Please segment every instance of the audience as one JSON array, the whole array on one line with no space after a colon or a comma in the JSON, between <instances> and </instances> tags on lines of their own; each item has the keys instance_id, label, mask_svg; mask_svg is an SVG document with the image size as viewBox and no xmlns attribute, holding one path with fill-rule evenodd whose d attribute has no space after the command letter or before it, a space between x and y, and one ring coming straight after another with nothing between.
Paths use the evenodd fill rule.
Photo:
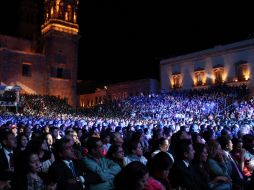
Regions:
<instances>
[{"instance_id":1,"label":"audience","mask_svg":"<svg viewBox=\"0 0 254 190\"><path fill-rule=\"evenodd\" d=\"M231 87L223 85L201 90L180 91L162 95L154 94L135 96L120 100L115 100L87 109L74 110L68 105L66 100L51 96L33 95L21 95L21 102L23 106L23 112L15 114L1 112L0 117L0 189L61 189L85 189L89 190L98 189L158 189L165 190L172 189L237 190L252 189L253 180L254 146L254 102L252 98L248 99L249 92L245 86Z\"/></svg>"}]
</instances>

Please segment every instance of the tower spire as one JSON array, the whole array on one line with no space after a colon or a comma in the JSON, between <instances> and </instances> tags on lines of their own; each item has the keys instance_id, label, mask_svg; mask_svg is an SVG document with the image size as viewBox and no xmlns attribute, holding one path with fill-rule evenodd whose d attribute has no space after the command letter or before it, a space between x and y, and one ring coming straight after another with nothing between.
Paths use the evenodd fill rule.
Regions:
<instances>
[{"instance_id":1,"label":"tower spire","mask_svg":"<svg viewBox=\"0 0 254 190\"><path fill-rule=\"evenodd\" d=\"M42 34L44 34L52 30L58 31L75 35L77 35L79 30L78 28L77 19L77 12L79 0L45 0L44 13L44 22L42 26Z\"/></svg>"}]
</instances>

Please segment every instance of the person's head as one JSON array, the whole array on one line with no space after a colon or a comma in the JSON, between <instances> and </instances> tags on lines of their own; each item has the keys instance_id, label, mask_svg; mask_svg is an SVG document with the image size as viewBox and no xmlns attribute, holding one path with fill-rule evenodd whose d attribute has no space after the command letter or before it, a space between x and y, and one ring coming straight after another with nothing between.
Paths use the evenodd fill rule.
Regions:
<instances>
[{"instance_id":1,"label":"person's head","mask_svg":"<svg viewBox=\"0 0 254 190\"><path fill-rule=\"evenodd\" d=\"M221 146L222 150L228 151L229 152L233 150L233 145L231 140L229 136L225 135L226 136L222 136L217 139Z\"/></svg>"},{"instance_id":2,"label":"person's head","mask_svg":"<svg viewBox=\"0 0 254 190\"><path fill-rule=\"evenodd\" d=\"M112 132L111 139L111 144L116 144L121 145L125 142L124 141L121 134L118 132L114 132L113 134Z\"/></svg>"},{"instance_id":3,"label":"person's head","mask_svg":"<svg viewBox=\"0 0 254 190\"><path fill-rule=\"evenodd\" d=\"M11 132L16 136L18 132L17 127L17 125L16 124L12 124L11 127Z\"/></svg>"},{"instance_id":4,"label":"person's head","mask_svg":"<svg viewBox=\"0 0 254 190\"><path fill-rule=\"evenodd\" d=\"M54 140L55 139L58 137L59 133L59 129L58 128L53 126L53 127L50 128L50 131Z\"/></svg>"},{"instance_id":5,"label":"person's head","mask_svg":"<svg viewBox=\"0 0 254 190\"><path fill-rule=\"evenodd\" d=\"M25 125L24 129L24 133L29 137L30 137L32 130L31 131L32 127L32 126L28 124L26 125Z\"/></svg>"},{"instance_id":6,"label":"person's head","mask_svg":"<svg viewBox=\"0 0 254 190\"><path fill-rule=\"evenodd\" d=\"M220 143L216 140L212 140L207 143L208 150L208 154L209 158L210 158L220 161L221 159L222 153L222 149Z\"/></svg>"},{"instance_id":7,"label":"person's head","mask_svg":"<svg viewBox=\"0 0 254 190\"><path fill-rule=\"evenodd\" d=\"M194 146L195 153L194 156L193 162L199 163L203 163L207 161L208 156L208 152L207 147L205 144L200 143L196 143Z\"/></svg>"},{"instance_id":8,"label":"person's head","mask_svg":"<svg viewBox=\"0 0 254 190\"><path fill-rule=\"evenodd\" d=\"M13 149L17 147L17 141L15 136L12 132L8 131L4 132L1 135L1 143L4 148L12 150L10 149Z\"/></svg>"},{"instance_id":9,"label":"person's head","mask_svg":"<svg viewBox=\"0 0 254 190\"><path fill-rule=\"evenodd\" d=\"M180 139L190 139L191 138L189 134L184 130L180 130L179 133L180 133L179 138Z\"/></svg>"},{"instance_id":10,"label":"person's head","mask_svg":"<svg viewBox=\"0 0 254 190\"><path fill-rule=\"evenodd\" d=\"M48 145L48 146L52 146L53 142L53 138L51 134L50 133L46 133L45 138Z\"/></svg>"},{"instance_id":11,"label":"person's head","mask_svg":"<svg viewBox=\"0 0 254 190\"><path fill-rule=\"evenodd\" d=\"M164 138L166 137L162 137L158 140L159 148L160 150L164 152L167 152L169 148L169 143L168 139Z\"/></svg>"},{"instance_id":12,"label":"person's head","mask_svg":"<svg viewBox=\"0 0 254 190\"><path fill-rule=\"evenodd\" d=\"M210 129L205 130L203 133L203 137L205 140L207 142L211 140L214 140L215 138L215 134L213 130L209 128Z\"/></svg>"},{"instance_id":13,"label":"person's head","mask_svg":"<svg viewBox=\"0 0 254 190\"><path fill-rule=\"evenodd\" d=\"M131 141L132 140L137 141L135 140L142 141L144 136L144 135L143 131L139 130L137 131L135 131L132 135Z\"/></svg>"},{"instance_id":14,"label":"person's head","mask_svg":"<svg viewBox=\"0 0 254 190\"><path fill-rule=\"evenodd\" d=\"M195 152L193 148L193 146L191 142L191 140L187 139L184 139L180 140L176 146L175 150L176 156L178 160L184 160L189 162L194 158L194 154Z\"/></svg>"},{"instance_id":15,"label":"person's head","mask_svg":"<svg viewBox=\"0 0 254 190\"><path fill-rule=\"evenodd\" d=\"M78 138L78 139L82 139L81 138L83 134L83 133L81 128L77 128L75 131L77 132Z\"/></svg>"},{"instance_id":16,"label":"person's head","mask_svg":"<svg viewBox=\"0 0 254 190\"><path fill-rule=\"evenodd\" d=\"M70 139L64 137L64 138L61 139L55 142L54 146L54 150L56 158L56 159L65 160L71 160L76 158L73 148L73 144L70 140Z\"/></svg>"},{"instance_id":17,"label":"person's head","mask_svg":"<svg viewBox=\"0 0 254 190\"><path fill-rule=\"evenodd\" d=\"M35 173L37 173L41 171L41 167L42 165L39 159L39 157L37 153L29 153L27 156L28 159L26 164L27 164L28 168L28 172Z\"/></svg>"},{"instance_id":18,"label":"person's head","mask_svg":"<svg viewBox=\"0 0 254 190\"><path fill-rule=\"evenodd\" d=\"M39 153L43 152L48 151L48 146L46 141L47 140L41 137L37 137L39 138L32 139L32 140L28 142L27 149L31 151Z\"/></svg>"},{"instance_id":19,"label":"person's head","mask_svg":"<svg viewBox=\"0 0 254 190\"><path fill-rule=\"evenodd\" d=\"M250 134L245 134L247 135L244 135L242 139L243 141L243 148L244 148L249 151L252 152L254 152L253 148L254 150L254 136Z\"/></svg>"},{"instance_id":20,"label":"person's head","mask_svg":"<svg viewBox=\"0 0 254 190\"><path fill-rule=\"evenodd\" d=\"M17 138L17 143L18 147L25 148L27 146L28 142L28 136L27 138L26 134L22 133L18 135Z\"/></svg>"},{"instance_id":21,"label":"person's head","mask_svg":"<svg viewBox=\"0 0 254 190\"><path fill-rule=\"evenodd\" d=\"M237 151L237 152L242 150L243 146L243 143L241 138L234 138L232 139L233 147L233 151Z\"/></svg>"},{"instance_id":22,"label":"person's head","mask_svg":"<svg viewBox=\"0 0 254 190\"><path fill-rule=\"evenodd\" d=\"M101 138L95 137L92 137L88 138L88 139L86 143L86 146L88 150L88 153L94 157L99 158L103 156L103 144L101 140L99 139Z\"/></svg>"},{"instance_id":23,"label":"person's head","mask_svg":"<svg viewBox=\"0 0 254 190\"><path fill-rule=\"evenodd\" d=\"M110 133L105 132L100 135L102 136L100 136L103 143L106 144L110 143Z\"/></svg>"},{"instance_id":24,"label":"person's head","mask_svg":"<svg viewBox=\"0 0 254 190\"><path fill-rule=\"evenodd\" d=\"M34 174L40 172L42 166L38 156L37 152L34 151L30 149L26 149L26 150L22 152L19 156L19 158L15 167L15 172L17 172L18 176L15 177L18 177L17 181L20 182L19 180L24 180L25 184L27 180L26 177L27 174L32 173Z\"/></svg>"},{"instance_id":25,"label":"person's head","mask_svg":"<svg viewBox=\"0 0 254 190\"><path fill-rule=\"evenodd\" d=\"M42 130L42 132L46 134L50 132L50 129L48 125L46 125Z\"/></svg>"},{"instance_id":26,"label":"person's head","mask_svg":"<svg viewBox=\"0 0 254 190\"><path fill-rule=\"evenodd\" d=\"M168 177L169 171L171 168L173 164L173 160L171 158L168 154L169 153L164 152L160 152L154 156L148 163L148 166L149 172L151 176L156 178L157 179L166 179Z\"/></svg>"},{"instance_id":27,"label":"person's head","mask_svg":"<svg viewBox=\"0 0 254 190\"><path fill-rule=\"evenodd\" d=\"M125 167L117 174L115 178L114 183L116 190L143 190L147 182L148 176L149 178L148 171L148 170L145 165L138 161L133 161Z\"/></svg>"},{"instance_id":28,"label":"person's head","mask_svg":"<svg viewBox=\"0 0 254 190\"><path fill-rule=\"evenodd\" d=\"M229 138L232 139L232 135L231 131L227 128L223 128L221 132L221 136L224 136Z\"/></svg>"},{"instance_id":29,"label":"person's head","mask_svg":"<svg viewBox=\"0 0 254 190\"><path fill-rule=\"evenodd\" d=\"M200 143L202 144L202 139L199 133L194 132L192 133L191 134L193 144Z\"/></svg>"},{"instance_id":30,"label":"person's head","mask_svg":"<svg viewBox=\"0 0 254 190\"><path fill-rule=\"evenodd\" d=\"M122 147L123 146L117 145L113 144L115 145L111 145L109 149L108 148L107 157L108 158L114 161L122 161L124 157L124 151Z\"/></svg>"},{"instance_id":31,"label":"person's head","mask_svg":"<svg viewBox=\"0 0 254 190\"><path fill-rule=\"evenodd\" d=\"M143 155L143 150L140 142L136 140L137 141L133 141L129 142L129 153L134 155L141 156Z\"/></svg>"},{"instance_id":32,"label":"person's head","mask_svg":"<svg viewBox=\"0 0 254 190\"><path fill-rule=\"evenodd\" d=\"M71 132L71 136L72 136L75 143L79 143L79 140L77 132L74 130Z\"/></svg>"}]
</instances>

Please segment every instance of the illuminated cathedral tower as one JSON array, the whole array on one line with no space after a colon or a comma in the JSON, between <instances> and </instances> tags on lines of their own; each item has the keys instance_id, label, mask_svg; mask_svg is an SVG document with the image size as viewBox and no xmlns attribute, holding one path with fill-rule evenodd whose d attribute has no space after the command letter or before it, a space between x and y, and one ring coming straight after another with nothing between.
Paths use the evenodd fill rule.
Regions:
<instances>
[{"instance_id":1,"label":"illuminated cathedral tower","mask_svg":"<svg viewBox=\"0 0 254 190\"><path fill-rule=\"evenodd\" d=\"M71 105L76 106L77 102L76 84L77 82L77 70L78 42L80 37L78 34L79 30L77 22L77 11L79 0L44 0L44 21L41 28L42 35L44 43L44 52L46 59L46 63L49 74L48 79L48 83L47 88L48 94L58 96L62 98L68 98L68 103Z\"/></svg>"}]
</instances>

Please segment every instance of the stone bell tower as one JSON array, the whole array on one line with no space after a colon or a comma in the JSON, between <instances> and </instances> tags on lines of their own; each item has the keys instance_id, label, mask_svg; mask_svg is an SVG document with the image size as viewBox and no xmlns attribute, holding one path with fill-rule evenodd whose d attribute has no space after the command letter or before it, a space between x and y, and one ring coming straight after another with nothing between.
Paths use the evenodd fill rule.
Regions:
<instances>
[{"instance_id":1,"label":"stone bell tower","mask_svg":"<svg viewBox=\"0 0 254 190\"><path fill-rule=\"evenodd\" d=\"M44 0L44 20L41 29L42 36L44 43L44 48L45 60L48 73L48 81L47 90L49 95L59 96L59 97L68 99L68 103L73 106L76 106L77 102L77 94L76 89L77 77L78 47L78 43L80 36L78 35L79 29L77 22L77 12L79 0Z\"/></svg>"}]
</instances>

